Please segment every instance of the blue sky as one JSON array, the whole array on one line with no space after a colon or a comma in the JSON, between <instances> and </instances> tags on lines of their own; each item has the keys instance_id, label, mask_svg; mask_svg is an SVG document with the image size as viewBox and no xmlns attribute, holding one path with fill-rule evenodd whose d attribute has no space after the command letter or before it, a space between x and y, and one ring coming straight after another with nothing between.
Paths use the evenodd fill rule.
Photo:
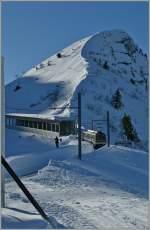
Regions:
<instances>
[{"instance_id":1,"label":"blue sky","mask_svg":"<svg viewBox=\"0 0 150 230\"><path fill-rule=\"evenodd\" d=\"M139 47L143 49L144 53L148 53L148 1L142 2L94 2L89 2L2 2L2 53L5 58L5 82L7 83L15 79L15 75L27 70L53 54L59 50L82 38L102 30L121 29L129 33Z\"/></svg>"}]
</instances>

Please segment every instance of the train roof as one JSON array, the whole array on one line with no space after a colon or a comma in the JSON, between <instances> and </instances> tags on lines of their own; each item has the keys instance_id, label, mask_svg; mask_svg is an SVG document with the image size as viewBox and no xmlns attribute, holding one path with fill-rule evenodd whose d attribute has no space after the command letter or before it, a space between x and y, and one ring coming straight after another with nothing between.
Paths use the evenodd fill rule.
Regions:
<instances>
[{"instance_id":1,"label":"train roof","mask_svg":"<svg viewBox=\"0 0 150 230\"><path fill-rule=\"evenodd\" d=\"M87 130L83 132L87 133L85 132L89 133L93 133L93 134L97 133L101 133L102 135L102 132L101 131L91 130Z\"/></svg>"},{"instance_id":2,"label":"train roof","mask_svg":"<svg viewBox=\"0 0 150 230\"><path fill-rule=\"evenodd\" d=\"M24 118L28 118L43 119L53 121L73 121L73 119L65 117L53 116L48 116L40 114L31 114L15 113L6 113L5 115L10 117L19 118L19 117Z\"/></svg>"},{"instance_id":3,"label":"train roof","mask_svg":"<svg viewBox=\"0 0 150 230\"><path fill-rule=\"evenodd\" d=\"M91 130L87 130L84 132L96 133L99 131Z\"/></svg>"}]
</instances>

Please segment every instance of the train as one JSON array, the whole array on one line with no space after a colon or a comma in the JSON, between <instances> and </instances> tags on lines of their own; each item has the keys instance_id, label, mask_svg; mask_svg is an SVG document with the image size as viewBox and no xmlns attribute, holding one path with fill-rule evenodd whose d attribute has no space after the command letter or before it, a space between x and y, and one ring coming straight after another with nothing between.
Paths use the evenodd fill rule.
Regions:
<instances>
[{"instance_id":1,"label":"train","mask_svg":"<svg viewBox=\"0 0 150 230\"><path fill-rule=\"evenodd\" d=\"M49 136L66 136L71 134L75 134L75 122L74 120L64 119L54 119L42 116L39 117L37 116L34 117L33 113L31 116L28 114L6 114L5 117L5 123L7 128L12 128L35 133L44 135Z\"/></svg>"},{"instance_id":2,"label":"train","mask_svg":"<svg viewBox=\"0 0 150 230\"><path fill-rule=\"evenodd\" d=\"M106 135L102 132L101 131L87 130L88 131L83 131L82 134L82 140L87 141L93 144L94 149L97 149L104 146L106 143Z\"/></svg>"},{"instance_id":3,"label":"train","mask_svg":"<svg viewBox=\"0 0 150 230\"><path fill-rule=\"evenodd\" d=\"M77 135L77 130L76 123L74 120L54 119L55 120L48 118L42 116L42 117L33 116L33 113L31 116L28 114L7 114L5 115L6 119L5 123L7 128L19 129L19 130L36 133L39 134L52 137L53 136L57 136L61 137L62 136L73 135ZM81 135L82 139L83 140L87 141L93 144L94 149L100 148L106 144L106 136L103 132L91 130L87 130L87 131L83 130Z\"/></svg>"}]
</instances>

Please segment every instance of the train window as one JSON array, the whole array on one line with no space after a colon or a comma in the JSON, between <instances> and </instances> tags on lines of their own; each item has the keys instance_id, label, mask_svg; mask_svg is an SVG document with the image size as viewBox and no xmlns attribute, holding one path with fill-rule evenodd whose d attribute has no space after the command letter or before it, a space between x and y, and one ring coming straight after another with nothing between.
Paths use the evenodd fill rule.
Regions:
<instances>
[{"instance_id":1,"label":"train window","mask_svg":"<svg viewBox=\"0 0 150 230\"><path fill-rule=\"evenodd\" d=\"M9 118L9 125L11 125L11 118Z\"/></svg>"},{"instance_id":2,"label":"train window","mask_svg":"<svg viewBox=\"0 0 150 230\"><path fill-rule=\"evenodd\" d=\"M55 131L55 124L52 124L52 131L56 132Z\"/></svg>"},{"instance_id":3,"label":"train window","mask_svg":"<svg viewBox=\"0 0 150 230\"><path fill-rule=\"evenodd\" d=\"M11 125L13 125L13 118L11 118ZM19 121L18 120L18 122L19 122Z\"/></svg>"},{"instance_id":4,"label":"train window","mask_svg":"<svg viewBox=\"0 0 150 230\"><path fill-rule=\"evenodd\" d=\"M16 122L17 127L20 123L20 120L17 119ZM10 122L12 125L11 119Z\"/></svg>"},{"instance_id":5,"label":"train window","mask_svg":"<svg viewBox=\"0 0 150 230\"><path fill-rule=\"evenodd\" d=\"M14 118L11 119L11 124L14 125Z\"/></svg>"},{"instance_id":6,"label":"train window","mask_svg":"<svg viewBox=\"0 0 150 230\"><path fill-rule=\"evenodd\" d=\"M56 132L59 132L59 124L56 124Z\"/></svg>"},{"instance_id":7,"label":"train window","mask_svg":"<svg viewBox=\"0 0 150 230\"><path fill-rule=\"evenodd\" d=\"M25 127L28 127L28 121L25 121Z\"/></svg>"},{"instance_id":8,"label":"train window","mask_svg":"<svg viewBox=\"0 0 150 230\"><path fill-rule=\"evenodd\" d=\"M46 124L47 123L43 122L43 130L46 130Z\"/></svg>"},{"instance_id":9,"label":"train window","mask_svg":"<svg viewBox=\"0 0 150 230\"><path fill-rule=\"evenodd\" d=\"M53 130L51 128L51 124L47 124L47 130L49 131Z\"/></svg>"},{"instance_id":10,"label":"train window","mask_svg":"<svg viewBox=\"0 0 150 230\"><path fill-rule=\"evenodd\" d=\"M9 125L11 125L11 118L9 118Z\"/></svg>"},{"instance_id":11,"label":"train window","mask_svg":"<svg viewBox=\"0 0 150 230\"><path fill-rule=\"evenodd\" d=\"M38 129L42 129L42 123L40 122L38 122Z\"/></svg>"},{"instance_id":12,"label":"train window","mask_svg":"<svg viewBox=\"0 0 150 230\"><path fill-rule=\"evenodd\" d=\"M7 125L11 124L9 122L9 118L6 118L6 125Z\"/></svg>"},{"instance_id":13,"label":"train window","mask_svg":"<svg viewBox=\"0 0 150 230\"><path fill-rule=\"evenodd\" d=\"M32 125L32 121L29 121L29 127L32 128L33 126Z\"/></svg>"},{"instance_id":14,"label":"train window","mask_svg":"<svg viewBox=\"0 0 150 230\"><path fill-rule=\"evenodd\" d=\"M34 128L34 121L30 121L29 124L30 128Z\"/></svg>"},{"instance_id":15,"label":"train window","mask_svg":"<svg viewBox=\"0 0 150 230\"><path fill-rule=\"evenodd\" d=\"M14 118L12 118L11 121L12 125L14 125Z\"/></svg>"},{"instance_id":16,"label":"train window","mask_svg":"<svg viewBox=\"0 0 150 230\"><path fill-rule=\"evenodd\" d=\"M65 132L66 130L66 134L69 134L69 127L66 127Z\"/></svg>"},{"instance_id":17,"label":"train window","mask_svg":"<svg viewBox=\"0 0 150 230\"><path fill-rule=\"evenodd\" d=\"M19 126L23 126L24 124L23 120L18 120L17 118L16 123L16 125ZM12 119L12 125L14 123Z\"/></svg>"},{"instance_id":18,"label":"train window","mask_svg":"<svg viewBox=\"0 0 150 230\"><path fill-rule=\"evenodd\" d=\"M10 118L10 124L13 125L13 120L14 119ZM19 122L19 121L18 120L18 122Z\"/></svg>"},{"instance_id":19,"label":"train window","mask_svg":"<svg viewBox=\"0 0 150 230\"><path fill-rule=\"evenodd\" d=\"M37 128L37 122L35 121L32 123L34 124L34 128Z\"/></svg>"}]
</instances>

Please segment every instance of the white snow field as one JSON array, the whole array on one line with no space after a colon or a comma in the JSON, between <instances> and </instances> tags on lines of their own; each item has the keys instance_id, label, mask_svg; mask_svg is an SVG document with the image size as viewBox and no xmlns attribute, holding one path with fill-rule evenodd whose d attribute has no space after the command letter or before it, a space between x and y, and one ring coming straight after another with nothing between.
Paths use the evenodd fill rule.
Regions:
<instances>
[{"instance_id":1,"label":"white snow field","mask_svg":"<svg viewBox=\"0 0 150 230\"><path fill-rule=\"evenodd\" d=\"M104 31L83 39L74 43L60 51L62 57L58 58L56 54L40 63L29 70L21 77L6 86L6 113L28 114L34 116L39 116L56 118L61 117L77 118L77 109L61 109L51 110L50 107L72 107L77 106L77 95L80 90L82 97L82 122L86 124L87 128L91 128L91 121L96 119L106 119L106 111L110 110L111 142L114 143L121 140L123 134L121 124L121 120L125 112L130 115L133 125L136 130L141 141L138 147L147 151L148 147L148 97L147 82L148 84L148 61L147 57L126 32L119 30L113 30L109 31ZM118 88L122 95L122 100L123 106L119 109L115 109L111 103L112 96ZM104 123L101 129L105 130L106 126ZM94 128L96 129L98 125L94 122Z\"/></svg>"},{"instance_id":2,"label":"white snow field","mask_svg":"<svg viewBox=\"0 0 150 230\"><path fill-rule=\"evenodd\" d=\"M90 143L83 142L82 145L83 156L81 162L77 157L77 140L74 136L63 137L59 150L55 147L52 139L35 134L6 129L6 159L21 178L25 185L40 204L49 217L55 225L55 228L94 229L101 229L105 228L114 229L121 229L125 228L132 229L148 229L148 153L143 151L133 149L119 146L111 145L109 149L107 146L94 151ZM53 224L50 226L40 217L27 199L12 179L6 174L6 208L2 210L2 228L26 228L30 229L35 228L54 228Z\"/></svg>"}]
</instances>

